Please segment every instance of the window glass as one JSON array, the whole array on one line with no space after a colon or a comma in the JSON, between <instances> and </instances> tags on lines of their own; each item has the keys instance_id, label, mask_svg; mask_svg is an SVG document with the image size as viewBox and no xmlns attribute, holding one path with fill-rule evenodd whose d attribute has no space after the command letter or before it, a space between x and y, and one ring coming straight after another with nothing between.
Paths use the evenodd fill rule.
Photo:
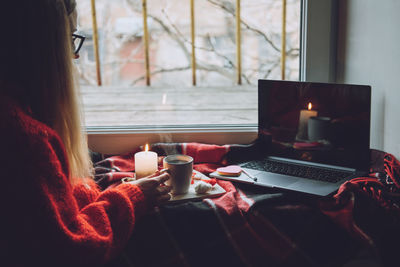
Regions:
<instances>
[{"instance_id":1,"label":"window glass","mask_svg":"<svg viewBox=\"0 0 400 267\"><path fill-rule=\"evenodd\" d=\"M223 124L236 125L249 125L257 123L257 79L282 79L282 6L283 0L253 0L241 1L240 11L241 65L241 85L238 84L238 66L236 0L194 0L195 57L196 63L196 85L193 85L191 25L191 1L177 0L147 0L147 16L150 86L146 85L146 64L142 4L142 0L96 0L96 17L98 29L98 41L99 63L96 62L91 6L91 0L80 0L78 4L80 33L87 37L80 54L80 59L76 60L84 105L86 126L112 126L211 125ZM285 80L299 80L299 72L300 0L286 0L286 45ZM101 75L101 86L98 85L99 78L96 67Z\"/></svg>"}]
</instances>

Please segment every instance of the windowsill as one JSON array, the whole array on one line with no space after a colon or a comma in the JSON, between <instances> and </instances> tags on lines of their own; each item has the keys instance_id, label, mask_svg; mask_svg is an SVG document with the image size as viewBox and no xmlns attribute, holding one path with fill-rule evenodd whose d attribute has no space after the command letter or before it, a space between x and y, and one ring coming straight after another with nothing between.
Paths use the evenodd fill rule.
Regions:
<instances>
[{"instance_id":1,"label":"windowsill","mask_svg":"<svg viewBox=\"0 0 400 267\"><path fill-rule=\"evenodd\" d=\"M196 126L172 127L134 127L88 127L87 131L88 135L88 141L90 149L97 152L108 154L119 154L129 152L141 145L146 143L169 142L195 142L217 144L248 144L255 140L257 136L257 126L253 125L239 126L235 125L231 126L226 125L204 126Z\"/></svg>"},{"instance_id":2,"label":"windowsill","mask_svg":"<svg viewBox=\"0 0 400 267\"><path fill-rule=\"evenodd\" d=\"M257 137L257 86L207 87L189 87L181 88L159 87L91 87L87 86L82 88L89 147L94 151L109 154L119 154L131 151L146 143L167 142L195 142L215 144L243 144L250 143ZM123 126L135 124L135 126Z\"/></svg>"},{"instance_id":3,"label":"windowsill","mask_svg":"<svg viewBox=\"0 0 400 267\"><path fill-rule=\"evenodd\" d=\"M130 125L142 125L149 128L160 125L183 125L187 127L194 125L244 125L257 123L257 85L245 85L243 86L210 86L206 87L194 86L185 87L175 86L148 86L133 87L125 86L81 86L81 92L85 116L85 122L88 127L106 127L111 126L120 129Z\"/></svg>"}]
</instances>

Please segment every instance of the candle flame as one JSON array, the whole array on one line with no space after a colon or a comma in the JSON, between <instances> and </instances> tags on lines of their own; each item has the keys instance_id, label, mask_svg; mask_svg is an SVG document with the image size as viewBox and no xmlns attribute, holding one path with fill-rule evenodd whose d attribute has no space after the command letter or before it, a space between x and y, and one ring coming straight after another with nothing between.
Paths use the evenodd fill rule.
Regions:
<instances>
[{"instance_id":1,"label":"candle flame","mask_svg":"<svg viewBox=\"0 0 400 267\"><path fill-rule=\"evenodd\" d=\"M312 103L310 101L308 105L308 110L311 110L312 108Z\"/></svg>"},{"instance_id":2,"label":"candle flame","mask_svg":"<svg viewBox=\"0 0 400 267\"><path fill-rule=\"evenodd\" d=\"M149 151L149 146L146 142L145 149L146 152Z\"/></svg>"}]
</instances>

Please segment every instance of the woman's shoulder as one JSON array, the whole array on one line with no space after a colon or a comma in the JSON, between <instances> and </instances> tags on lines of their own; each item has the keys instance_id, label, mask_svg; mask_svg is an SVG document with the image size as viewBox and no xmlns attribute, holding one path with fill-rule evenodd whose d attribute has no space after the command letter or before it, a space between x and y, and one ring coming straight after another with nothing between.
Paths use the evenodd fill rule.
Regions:
<instances>
[{"instance_id":1,"label":"woman's shoulder","mask_svg":"<svg viewBox=\"0 0 400 267\"><path fill-rule=\"evenodd\" d=\"M56 135L55 131L45 124L33 118L28 109L25 109L16 101L10 97L1 95L0 100L0 128L1 134L3 141L12 141L10 140L15 139L24 138L21 140L29 140L42 139L52 137ZM11 139L4 140L8 137Z\"/></svg>"},{"instance_id":2,"label":"woman's shoulder","mask_svg":"<svg viewBox=\"0 0 400 267\"><path fill-rule=\"evenodd\" d=\"M58 158L65 158L64 152L63 152L61 139L55 131L43 123L33 118L31 114L25 109L18 105L17 102L9 98L8 99L1 97L0 104L0 146L2 150L0 157L1 162L9 164L17 169L21 161L26 167L28 163L32 164L43 159L56 160L54 155L56 154Z\"/></svg>"},{"instance_id":3,"label":"woman's shoulder","mask_svg":"<svg viewBox=\"0 0 400 267\"><path fill-rule=\"evenodd\" d=\"M0 97L0 145L1 149L0 158L0 162L10 166L13 171L23 166L28 169L35 165L39 166L44 162L57 161L61 159L65 159L65 154L61 140L57 133L52 129L43 123L33 118L29 111L23 108L14 100L8 97ZM62 167L66 173L68 172L63 160Z\"/></svg>"}]
</instances>

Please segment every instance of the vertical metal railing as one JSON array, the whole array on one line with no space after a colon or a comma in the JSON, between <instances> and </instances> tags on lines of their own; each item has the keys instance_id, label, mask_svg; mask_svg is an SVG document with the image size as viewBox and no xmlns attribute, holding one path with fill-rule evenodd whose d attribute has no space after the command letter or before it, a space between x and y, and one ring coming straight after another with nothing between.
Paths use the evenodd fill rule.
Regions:
<instances>
[{"instance_id":1,"label":"vertical metal railing","mask_svg":"<svg viewBox=\"0 0 400 267\"><path fill-rule=\"evenodd\" d=\"M286 0L282 0L282 32L281 37L282 35L281 48L281 79L284 80L285 80L286 67L286 14L287 4Z\"/></svg>"},{"instance_id":2,"label":"vertical metal railing","mask_svg":"<svg viewBox=\"0 0 400 267\"><path fill-rule=\"evenodd\" d=\"M192 42L191 49L192 52L191 57L192 77L192 83L194 87L196 84L196 65L195 46L195 13L194 0L191 0L190 2L190 6L191 24L191 44Z\"/></svg>"},{"instance_id":3,"label":"vertical metal railing","mask_svg":"<svg viewBox=\"0 0 400 267\"><path fill-rule=\"evenodd\" d=\"M96 68L97 82L98 86L101 86L102 84L101 71L100 64L99 47L99 43L97 22L96 7L95 0L91 0L92 19L93 27L93 37L94 49L96 64Z\"/></svg>"},{"instance_id":4,"label":"vertical metal railing","mask_svg":"<svg viewBox=\"0 0 400 267\"><path fill-rule=\"evenodd\" d=\"M242 85L242 71L241 36L241 0L236 0L236 60L237 84ZM147 9L147 0L142 0L143 29L144 35L143 34L144 42L145 66L146 74L145 72L146 85L150 86L150 81L151 75L150 71L149 48L149 36L147 20L148 20ZM99 40L97 22L96 7L95 0L91 0L92 15L94 48L96 64L97 83L100 87L102 85L101 70L99 51ZM195 41L195 0L190 0L191 37L191 57L192 79L192 84L196 86L196 64ZM284 81L286 70L286 20L287 0L282 0L282 22L281 57L281 77Z\"/></svg>"},{"instance_id":5,"label":"vertical metal railing","mask_svg":"<svg viewBox=\"0 0 400 267\"><path fill-rule=\"evenodd\" d=\"M242 70L241 53L241 13L240 15L241 10L240 6L241 6L240 0L236 0L236 51L237 71L237 84L240 85L242 84L242 80L241 78L242 74Z\"/></svg>"},{"instance_id":6,"label":"vertical metal railing","mask_svg":"<svg viewBox=\"0 0 400 267\"><path fill-rule=\"evenodd\" d=\"M145 58L146 79L146 85L149 86L150 86L150 70L149 51L149 37L148 33L147 16L147 2L146 0L142 0L142 11L143 21L143 25L144 37L143 35L144 40Z\"/></svg>"}]
</instances>

